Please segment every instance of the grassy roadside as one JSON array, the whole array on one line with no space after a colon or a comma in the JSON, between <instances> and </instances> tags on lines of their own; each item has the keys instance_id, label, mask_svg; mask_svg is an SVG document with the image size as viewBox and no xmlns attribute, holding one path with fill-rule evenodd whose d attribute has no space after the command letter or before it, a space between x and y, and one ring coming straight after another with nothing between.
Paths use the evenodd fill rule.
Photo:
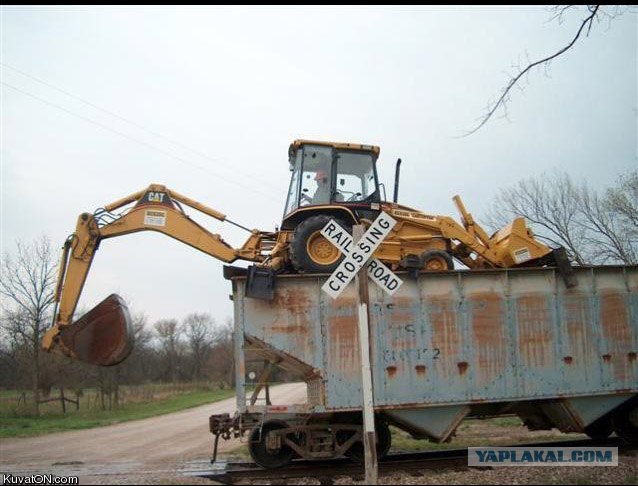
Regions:
<instances>
[{"instance_id":1,"label":"grassy roadside","mask_svg":"<svg viewBox=\"0 0 638 486\"><path fill-rule=\"evenodd\" d=\"M234 390L228 389L226 390L201 390L187 391L160 399L149 401L133 403L126 403L116 410L84 410L70 412L65 415L61 413L51 413L38 417L19 416L10 410L0 410L0 438L15 437L27 437L55 432L84 429L151 417L178 411L210 403L234 396Z\"/></svg>"}]
</instances>

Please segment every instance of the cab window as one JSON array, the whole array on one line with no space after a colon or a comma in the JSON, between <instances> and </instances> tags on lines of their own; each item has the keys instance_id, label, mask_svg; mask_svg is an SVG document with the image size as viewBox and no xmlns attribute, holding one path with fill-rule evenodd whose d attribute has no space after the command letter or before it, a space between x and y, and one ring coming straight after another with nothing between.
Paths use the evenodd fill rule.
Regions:
<instances>
[{"instance_id":1,"label":"cab window","mask_svg":"<svg viewBox=\"0 0 638 486\"><path fill-rule=\"evenodd\" d=\"M308 145L303 147L303 162L301 186L301 190L299 202L299 206L323 204L330 204L331 194L331 179L332 147Z\"/></svg>"},{"instance_id":2,"label":"cab window","mask_svg":"<svg viewBox=\"0 0 638 486\"><path fill-rule=\"evenodd\" d=\"M291 180L284 215L288 214L302 206L330 203L331 195L332 167L332 148L324 146L306 145L297 151L295 157L290 159Z\"/></svg>"},{"instance_id":3,"label":"cab window","mask_svg":"<svg viewBox=\"0 0 638 486\"><path fill-rule=\"evenodd\" d=\"M287 214L294 210L298 208L298 202L299 186L301 170L301 150L297 155L296 160L292 160L290 165L290 169L292 173L291 178L288 195L284 214Z\"/></svg>"},{"instance_id":4,"label":"cab window","mask_svg":"<svg viewBox=\"0 0 638 486\"><path fill-rule=\"evenodd\" d=\"M337 157L337 164L335 201L342 202L370 201L378 199L377 184L372 155L368 153L352 152L340 152Z\"/></svg>"}]
</instances>

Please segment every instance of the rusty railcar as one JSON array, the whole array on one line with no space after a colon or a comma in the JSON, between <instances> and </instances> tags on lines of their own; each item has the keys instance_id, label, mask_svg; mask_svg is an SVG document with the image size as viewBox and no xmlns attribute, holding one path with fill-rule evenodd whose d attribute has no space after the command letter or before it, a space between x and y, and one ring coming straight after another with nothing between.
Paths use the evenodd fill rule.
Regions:
<instances>
[{"instance_id":1,"label":"rusty railcar","mask_svg":"<svg viewBox=\"0 0 638 486\"><path fill-rule=\"evenodd\" d=\"M395 425L416 437L437 441L447 441L464 418L517 414L530 429L558 428L565 432L585 432L597 438L612 434L612 429L628 440L638 440L638 266L632 266L575 267L576 288L567 288L555 268L534 268L423 273L415 279L404 275L404 284L392 297L370 284L370 332L374 398L379 454L388 452L390 437L387 424ZM336 301L320 291L327 275L279 276L273 301L246 298L246 278L232 277L235 318L235 350L238 411L235 417L211 416L211 432L224 435L249 433L251 454L258 463L267 467L284 466L292 457L318 458L346 454L358 460L361 456L361 388L357 317L357 291L351 284ZM271 370L277 366L294 373L308 385L306 404L270 404L266 392ZM250 371L256 358L268 363L258 377Z\"/></svg>"}]
</instances>

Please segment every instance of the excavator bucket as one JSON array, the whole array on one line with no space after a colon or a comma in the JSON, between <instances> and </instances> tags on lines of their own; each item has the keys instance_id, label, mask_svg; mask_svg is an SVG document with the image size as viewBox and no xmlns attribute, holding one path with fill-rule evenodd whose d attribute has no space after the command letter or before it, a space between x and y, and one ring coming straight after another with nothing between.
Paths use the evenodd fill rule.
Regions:
<instances>
[{"instance_id":1,"label":"excavator bucket","mask_svg":"<svg viewBox=\"0 0 638 486\"><path fill-rule=\"evenodd\" d=\"M134 335L129 311L123 299L116 294L112 294L72 324L61 329L59 336L60 341L64 348L76 359L92 364L102 366L112 366L118 364L128 357L134 346Z\"/></svg>"}]
</instances>

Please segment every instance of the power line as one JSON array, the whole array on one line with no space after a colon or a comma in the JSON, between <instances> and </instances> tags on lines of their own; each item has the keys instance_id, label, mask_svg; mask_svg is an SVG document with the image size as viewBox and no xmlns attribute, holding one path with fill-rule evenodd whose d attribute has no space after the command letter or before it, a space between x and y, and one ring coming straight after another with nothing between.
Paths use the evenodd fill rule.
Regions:
<instances>
[{"instance_id":1,"label":"power line","mask_svg":"<svg viewBox=\"0 0 638 486\"><path fill-rule=\"evenodd\" d=\"M256 180L263 185L263 181L250 174L244 172L233 167L229 167L220 161L204 153L185 144L144 126L139 123L129 119L112 111L102 107L82 97L76 95L66 90L28 73L22 70L3 62L0 62L1 65L14 71L26 77L44 85L65 95L75 99L97 110L123 121L157 137L165 140L172 144L179 146L203 158L207 159L228 169L234 172L238 172L245 176Z\"/></svg>"},{"instance_id":2,"label":"power line","mask_svg":"<svg viewBox=\"0 0 638 486\"><path fill-rule=\"evenodd\" d=\"M203 171L208 172L225 181L251 191L258 192L274 201L276 200L270 194L262 191L253 187L247 186L238 182L215 173L207 168L183 158L149 143L131 136L125 133L121 132L89 118L74 112L62 106L52 102L7 83L2 80L1 84L9 88L21 93L45 104L65 112L66 113L76 117L129 140L161 153L166 156L195 167Z\"/></svg>"}]
</instances>

